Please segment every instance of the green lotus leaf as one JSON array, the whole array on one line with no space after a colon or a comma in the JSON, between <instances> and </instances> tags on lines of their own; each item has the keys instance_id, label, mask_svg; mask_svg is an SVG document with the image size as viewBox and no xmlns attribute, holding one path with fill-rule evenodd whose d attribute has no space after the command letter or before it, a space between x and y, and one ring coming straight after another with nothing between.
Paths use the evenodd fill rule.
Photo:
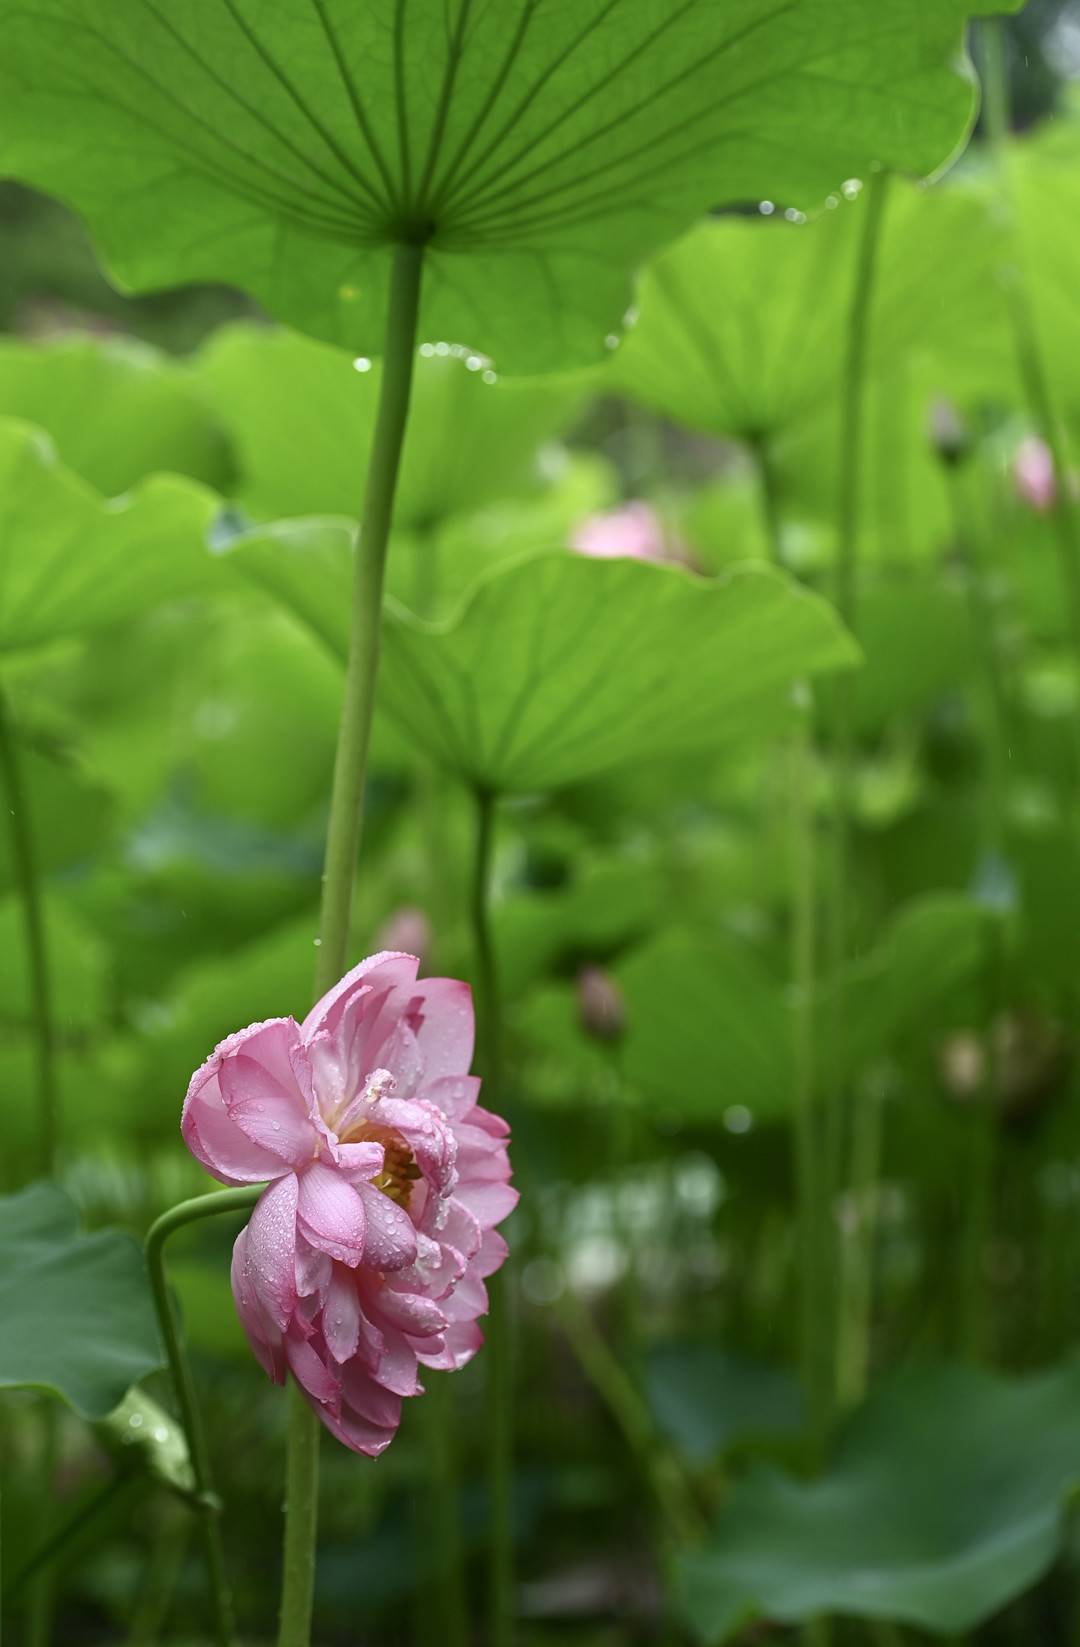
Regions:
<instances>
[{"instance_id":1,"label":"green lotus leaf","mask_svg":"<svg viewBox=\"0 0 1080 1647\"><path fill-rule=\"evenodd\" d=\"M424 241L428 248L421 333L482 349L502 370L531 371L598 356L628 306L633 268L713 206L765 197L807 208L875 163L924 175L945 164L967 135L975 96L960 44L965 16L986 6L973 0L653 0L593 0L557 9L534 0L369 0L361 7L349 0L194 0L180 11L152 0L2 0L0 169L58 195L86 214L117 281L136 290L207 279L241 285L284 321L368 357L380 351L391 246Z\"/></svg>"},{"instance_id":2,"label":"green lotus leaf","mask_svg":"<svg viewBox=\"0 0 1080 1647\"><path fill-rule=\"evenodd\" d=\"M57 1394L85 1418L102 1418L115 1409L130 1387L163 1363L142 1252L131 1237L114 1229L81 1235L75 1205L57 1185L41 1181L14 1195L0 1197L0 1316L5 1324L0 1345L0 1387L34 1387Z\"/></svg>"},{"instance_id":3,"label":"green lotus leaf","mask_svg":"<svg viewBox=\"0 0 1080 1647\"><path fill-rule=\"evenodd\" d=\"M11 338L0 339L0 416L16 418L43 428L55 444L63 464L106 496L117 496L151 473L163 471L181 474L219 489L229 480L230 457L224 435L200 403L189 370L148 345L124 338L65 337L43 343Z\"/></svg>"},{"instance_id":4,"label":"green lotus leaf","mask_svg":"<svg viewBox=\"0 0 1080 1647\"><path fill-rule=\"evenodd\" d=\"M972 1630L1043 1575L1063 1545L1066 1503L1080 1483L1080 1367L1069 1365L1016 1380L957 1366L907 1373L879 1389L849 1423L830 1468L817 1482L801 1482L759 1465L734 1490L704 1549L683 1561L685 1609L699 1639L709 1645L728 1641L753 1617L795 1624L825 1614L896 1620L948 1636Z\"/></svg>"},{"instance_id":5,"label":"green lotus leaf","mask_svg":"<svg viewBox=\"0 0 1080 1647\"><path fill-rule=\"evenodd\" d=\"M291 332L238 324L216 333L198 361L198 378L213 412L231 434L241 459L240 502L259 520L327 513L357 515L363 498L363 457L372 442L381 366L364 359L360 372L346 353ZM493 379L480 355L439 353L426 344L417 363L395 510L396 528L428 532L447 517L539 488L538 447L565 426L581 404L587 380L579 376L540 380Z\"/></svg>"},{"instance_id":6,"label":"green lotus leaf","mask_svg":"<svg viewBox=\"0 0 1080 1647\"><path fill-rule=\"evenodd\" d=\"M611 367L613 378L629 395L687 427L720 436L773 440L836 403L845 361L844 341L865 203L836 193L823 215L809 222L731 217L703 224L659 256L647 269L640 286L638 320ZM941 388L1012 380L1012 359L1003 294L994 277L1006 243L982 189L950 184L929 191L894 179L886 204L866 371L872 379L929 356L936 366Z\"/></svg>"},{"instance_id":7,"label":"green lotus leaf","mask_svg":"<svg viewBox=\"0 0 1080 1647\"><path fill-rule=\"evenodd\" d=\"M215 569L203 546L217 499L197 483L172 475L154 475L122 498L109 502L60 464L49 439L27 424L0 418L0 489L6 504L0 523L0 652L23 650L134 616L144 609L211 587Z\"/></svg>"}]
</instances>

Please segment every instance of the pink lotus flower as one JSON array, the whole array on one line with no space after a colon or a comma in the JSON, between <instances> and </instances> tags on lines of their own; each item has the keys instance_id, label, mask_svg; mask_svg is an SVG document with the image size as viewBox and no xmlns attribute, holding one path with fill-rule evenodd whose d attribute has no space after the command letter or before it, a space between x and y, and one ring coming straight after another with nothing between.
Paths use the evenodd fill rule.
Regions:
<instances>
[{"instance_id":1,"label":"pink lotus flower","mask_svg":"<svg viewBox=\"0 0 1080 1647\"><path fill-rule=\"evenodd\" d=\"M589 516L576 527L571 538L571 547L583 554L599 558L626 557L654 561L666 561L672 558L666 546L662 524L656 511L645 501L632 501L619 508Z\"/></svg>"},{"instance_id":2,"label":"pink lotus flower","mask_svg":"<svg viewBox=\"0 0 1080 1647\"><path fill-rule=\"evenodd\" d=\"M483 1341L476 1319L488 1310L484 1279L501 1265L508 1249L495 1227L514 1207L505 1122L476 1105L480 1081L469 1075L475 1023L468 984L449 979L417 979L418 961L411 955L384 951L361 963L318 1002L301 1025L286 1017L255 1024L226 1039L193 1077L183 1106L182 1132L190 1150L216 1178L232 1186L270 1180L233 1248L232 1283L239 1315L253 1351L271 1379L283 1384L288 1369L329 1430L351 1449L376 1457L390 1444L399 1422L402 1396L421 1393L417 1366L446 1369L465 1365Z\"/></svg>"}]
</instances>

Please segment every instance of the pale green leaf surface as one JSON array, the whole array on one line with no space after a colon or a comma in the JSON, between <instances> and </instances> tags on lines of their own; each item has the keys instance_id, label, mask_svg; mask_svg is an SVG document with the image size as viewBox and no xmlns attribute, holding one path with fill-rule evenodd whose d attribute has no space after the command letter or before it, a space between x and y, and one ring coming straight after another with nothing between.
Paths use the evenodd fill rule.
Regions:
<instances>
[{"instance_id":1,"label":"pale green leaf surface","mask_svg":"<svg viewBox=\"0 0 1080 1647\"><path fill-rule=\"evenodd\" d=\"M805 223L737 216L702 224L650 264L640 286L638 319L612 365L612 379L634 398L686 426L716 435L775 438L836 399L844 367L846 328L865 202L835 195L832 209ZM868 347L867 372L870 379L927 356L937 364L944 383L996 383L1013 372L1003 295L994 278L1004 244L1000 226L991 218L983 190L951 184L930 190L892 180L887 197Z\"/></svg>"},{"instance_id":2,"label":"pale green leaf surface","mask_svg":"<svg viewBox=\"0 0 1080 1647\"><path fill-rule=\"evenodd\" d=\"M224 280L253 292L278 318L367 356L379 351L391 244L428 238L422 334L482 348L503 369L527 371L596 356L628 306L632 268L711 206L766 197L808 207L874 162L924 175L947 161L968 132L975 97L961 49L962 22L979 0L679 0L595 0L557 9L532 1L372 0L361 9L347 0L192 0L179 12L152 0L2 0L0 168L63 197L87 215L117 279L136 290L195 280Z\"/></svg>"},{"instance_id":3,"label":"pale green leaf surface","mask_svg":"<svg viewBox=\"0 0 1080 1647\"><path fill-rule=\"evenodd\" d=\"M422 624L402 610L390 615L384 627L380 704L431 757L472 783L501 792L524 792L558 787L620 765L683 750L710 750L744 736L749 722L784 723L795 678L857 664L858 651L827 604L770 570L747 569L712 583L678 569L625 559L600 560L565 551L531 557L484 579L453 623L438 627Z\"/></svg>"},{"instance_id":4,"label":"pale green leaf surface","mask_svg":"<svg viewBox=\"0 0 1080 1647\"><path fill-rule=\"evenodd\" d=\"M142 1253L131 1237L114 1230L80 1234L75 1206L58 1186L42 1182L0 1199L0 1387L36 1387L58 1395L84 1417L101 1418L113 1410L131 1386L163 1362Z\"/></svg>"},{"instance_id":5,"label":"pale green leaf surface","mask_svg":"<svg viewBox=\"0 0 1080 1647\"><path fill-rule=\"evenodd\" d=\"M216 506L215 496L193 481L170 475L153 476L123 498L108 502L60 464L48 439L30 426L12 420L0 420L0 652L29 648L133 616L144 609L203 590L213 583L214 567L204 548L205 535Z\"/></svg>"},{"instance_id":6,"label":"pale green leaf surface","mask_svg":"<svg viewBox=\"0 0 1080 1647\"><path fill-rule=\"evenodd\" d=\"M0 340L0 416L17 418L46 430L65 465L106 496L117 496L148 474L164 471L182 474L220 490L229 477L230 457L224 435L199 402L189 370L148 346L129 339L67 337L42 343L10 338Z\"/></svg>"},{"instance_id":7,"label":"pale green leaf surface","mask_svg":"<svg viewBox=\"0 0 1080 1647\"><path fill-rule=\"evenodd\" d=\"M859 652L826 603L769 569L744 569L712 583L678 569L625 559L599 560L565 550L533 556L499 569L478 584L455 619L441 625L424 624L402 608L390 608L384 621L379 703L432 758L472 783L511 793L560 786L633 760L722 745L745 735L750 717L755 725L782 726L789 712L791 685L798 676L855 665ZM226 557L307 623L341 658L345 657L350 539L345 522L282 523L234 542Z\"/></svg>"},{"instance_id":8,"label":"pale green leaf surface","mask_svg":"<svg viewBox=\"0 0 1080 1647\"><path fill-rule=\"evenodd\" d=\"M801 1482L759 1465L735 1488L704 1549L683 1559L683 1605L699 1639L708 1645L730 1640L742 1624L758 1616L794 1624L826 1613L901 1621L941 1634L958 1634L979 1625L1044 1573L1062 1546L1065 1502L1080 1482L1080 1368L1070 1365L1014 1381L971 1368L947 1367L904 1374L876 1392L846 1428L831 1466L819 1481Z\"/></svg>"},{"instance_id":9,"label":"pale green leaf surface","mask_svg":"<svg viewBox=\"0 0 1080 1647\"><path fill-rule=\"evenodd\" d=\"M218 331L197 362L197 377L210 408L230 432L242 460L240 501L257 520L320 514L358 515L362 501L366 459L372 439L381 377L381 365L365 362L361 372L345 352L291 332L240 324ZM418 356L395 506L396 529L428 531L448 516L538 487L537 447L565 426L583 400L588 381L584 376L535 382L485 378L481 357L428 353Z\"/></svg>"}]
</instances>

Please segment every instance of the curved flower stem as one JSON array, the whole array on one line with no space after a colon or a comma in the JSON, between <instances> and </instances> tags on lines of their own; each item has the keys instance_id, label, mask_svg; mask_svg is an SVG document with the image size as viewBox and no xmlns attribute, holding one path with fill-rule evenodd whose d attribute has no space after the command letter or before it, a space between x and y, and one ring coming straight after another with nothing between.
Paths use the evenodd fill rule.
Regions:
<instances>
[{"instance_id":1,"label":"curved flower stem","mask_svg":"<svg viewBox=\"0 0 1080 1647\"><path fill-rule=\"evenodd\" d=\"M348 659L328 818L314 992L318 999L346 969L367 760L374 709L385 567L396 486L407 421L415 354L424 248L418 244L398 244L394 249L378 410L355 553ZM319 1419L291 1383L286 1471L285 1528L278 1647L309 1647L317 1536Z\"/></svg>"},{"instance_id":2,"label":"curved flower stem","mask_svg":"<svg viewBox=\"0 0 1080 1647\"><path fill-rule=\"evenodd\" d=\"M43 1178L52 1175L57 1139L57 1089L55 1065L55 1042L46 936L31 824L21 768L6 696L0 685L0 775L3 779L4 807L8 814L15 881L22 911L28 967L35 1050L39 1119L39 1168Z\"/></svg>"},{"instance_id":3,"label":"curved flower stem","mask_svg":"<svg viewBox=\"0 0 1080 1647\"><path fill-rule=\"evenodd\" d=\"M179 1203L157 1219L146 1236L145 1251L155 1309L170 1368L195 1479L196 1494L215 1619L215 1634L218 1647L230 1647L233 1639L232 1602L225 1571L219 1521L220 1503L214 1491L209 1459L193 1377L166 1278L163 1245L170 1234L189 1223L221 1213L242 1212L253 1206L264 1186L258 1185L212 1193Z\"/></svg>"},{"instance_id":4,"label":"curved flower stem","mask_svg":"<svg viewBox=\"0 0 1080 1647\"><path fill-rule=\"evenodd\" d=\"M840 1295L837 1301L837 1345L834 1390L839 1405L853 1404L861 1397L866 1381L876 1185L879 1156L879 1115L876 1102L859 1103L848 1113L846 966L848 962L854 750L852 683L842 678L835 693L835 809L833 878L830 890L829 955L833 1005L831 1068L828 1072L826 1127L826 1179L822 1191L830 1201L845 1179L842 1165L848 1121L851 1129L851 1199L857 1221L840 1252ZM841 407L835 596L839 615L850 629L856 628L856 587L861 491L862 428L871 315L889 174L879 169L869 177L849 315Z\"/></svg>"},{"instance_id":5,"label":"curved flower stem","mask_svg":"<svg viewBox=\"0 0 1080 1647\"><path fill-rule=\"evenodd\" d=\"M487 1333L488 1410L488 1475L490 1530L489 1557L489 1639L492 1647L509 1647L513 1637L514 1602L513 1437L513 1369L509 1290L503 1269L488 1281L490 1308ZM496 798L489 790L475 790L476 826L471 911L479 1000L480 1050L478 1060L489 1094L488 1102L504 1099L502 1025L497 964L490 922L490 901Z\"/></svg>"}]
</instances>

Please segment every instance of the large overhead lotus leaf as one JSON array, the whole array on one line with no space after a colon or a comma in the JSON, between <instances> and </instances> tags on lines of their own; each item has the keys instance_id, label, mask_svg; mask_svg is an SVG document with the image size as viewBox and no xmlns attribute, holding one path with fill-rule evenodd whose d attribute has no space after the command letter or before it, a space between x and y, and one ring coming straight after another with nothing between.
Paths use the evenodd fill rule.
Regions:
<instances>
[{"instance_id":1,"label":"large overhead lotus leaf","mask_svg":"<svg viewBox=\"0 0 1080 1647\"><path fill-rule=\"evenodd\" d=\"M724 1643L754 1617L794 1623L827 1614L896 1620L949 1636L973 1629L1042 1576L1063 1546L1066 1503L1080 1484L1080 1367L1071 1365L1013 1381L972 1368L951 1367L907 1373L879 1390L848 1424L829 1470L817 1481L804 1483L758 1465L731 1493L704 1549L683 1561L685 1611L702 1643Z\"/></svg>"},{"instance_id":2,"label":"large overhead lotus leaf","mask_svg":"<svg viewBox=\"0 0 1080 1647\"><path fill-rule=\"evenodd\" d=\"M689 427L720 436L776 437L834 399L844 369L846 325L866 202L836 194L829 209L810 222L734 216L702 224L651 263L639 291L639 318L611 367L614 380L632 397ZM867 363L870 377L911 362L913 356L936 358L947 381L998 382L1013 369L1004 297L993 275L1002 256L1003 234L988 212L983 191L951 184L932 190L893 180L884 219Z\"/></svg>"},{"instance_id":3,"label":"large overhead lotus leaf","mask_svg":"<svg viewBox=\"0 0 1080 1647\"><path fill-rule=\"evenodd\" d=\"M288 331L239 323L216 334L201 356L197 372L210 406L232 435L241 459L240 501L259 520L324 513L358 514L362 502L364 457L372 439L382 368L365 360L360 372L346 353ZM417 363L395 511L398 529L430 529L446 517L538 485L537 452L541 443L565 426L584 398L583 379L491 380L479 355L437 353L427 344Z\"/></svg>"},{"instance_id":4,"label":"large overhead lotus leaf","mask_svg":"<svg viewBox=\"0 0 1080 1647\"><path fill-rule=\"evenodd\" d=\"M182 474L218 488L224 487L231 467L225 437L200 402L187 369L149 346L126 339L67 337L46 343L7 338L0 340L0 416L17 418L43 428L55 443L62 462L107 497L120 494L145 476L161 470Z\"/></svg>"},{"instance_id":5,"label":"large overhead lotus leaf","mask_svg":"<svg viewBox=\"0 0 1080 1647\"><path fill-rule=\"evenodd\" d=\"M751 568L711 582L675 568L626 559L600 560L561 550L529 558L495 572L479 583L457 618L445 625L427 625L399 608L384 625L380 704L431 757L474 785L500 792L529 792L569 784L605 770L682 751L715 749L746 735L749 725L784 723L795 678L856 665L859 651L828 605L778 573Z\"/></svg>"},{"instance_id":6,"label":"large overhead lotus leaf","mask_svg":"<svg viewBox=\"0 0 1080 1647\"><path fill-rule=\"evenodd\" d=\"M131 1386L161 1364L162 1358L142 1253L132 1238L114 1229L81 1235L75 1205L57 1185L41 1182L0 1200L0 1387L37 1387L57 1394L85 1418L101 1418L114 1409Z\"/></svg>"},{"instance_id":7,"label":"large overhead lotus leaf","mask_svg":"<svg viewBox=\"0 0 1080 1647\"><path fill-rule=\"evenodd\" d=\"M989 7L981 0L675 0L592 0L556 8L531 0L372 0L360 7L351 0L195 0L181 9L150 0L2 0L0 169L57 194L86 214L117 280L137 290L208 278L243 286L286 322L367 356L379 352L392 244L428 242L421 334L482 348L505 370L529 371L596 355L628 306L632 268L713 205L765 197L807 207L874 163L924 174L944 164L967 135L975 97L960 45L965 16Z\"/></svg>"},{"instance_id":8,"label":"large overhead lotus leaf","mask_svg":"<svg viewBox=\"0 0 1080 1647\"><path fill-rule=\"evenodd\" d=\"M152 476L123 498L108 502L59 463L49 439L25 423L0 419L0 492L5 502L0 518L0 652L25 649L131 617L146 608L208 588L215 570L203 546L217 504L214 495L196 483L170 474Z\"/></svg>"}]
</instances>

